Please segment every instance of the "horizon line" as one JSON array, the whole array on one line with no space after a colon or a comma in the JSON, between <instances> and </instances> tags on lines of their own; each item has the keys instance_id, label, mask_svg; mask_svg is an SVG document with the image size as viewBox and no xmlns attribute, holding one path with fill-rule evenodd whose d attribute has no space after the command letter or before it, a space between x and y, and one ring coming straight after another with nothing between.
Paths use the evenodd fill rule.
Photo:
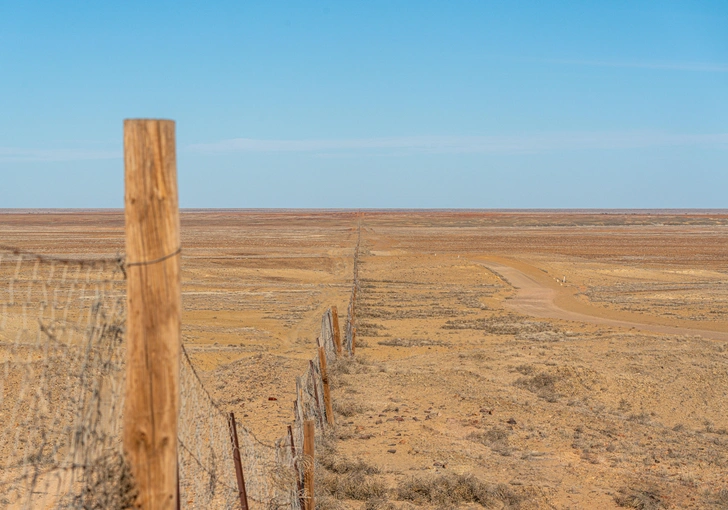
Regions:
<instances>
[{"instance_id":1,"label":"horizon line","mask_svg":"<svg viewBox=\"0 0 728 510\"><path fill-rule=\"evenodd\" d=\"M668 214L711 213L728 214L728 208L570 208L431 208L384 208L378 207L366 208L314 208L296 207L292 208L278 207L232 208L209 208L191 207L189 208L179 208L180 212L194 213L199 212L307 212L348 212L352 213L363 212L506 212L519 213L540 212L609 213L645 213ZM61 214L87 212L112 213L122 213L125 208L69 208L0 208L0 214Z\"/></svg>"}]
</instances>

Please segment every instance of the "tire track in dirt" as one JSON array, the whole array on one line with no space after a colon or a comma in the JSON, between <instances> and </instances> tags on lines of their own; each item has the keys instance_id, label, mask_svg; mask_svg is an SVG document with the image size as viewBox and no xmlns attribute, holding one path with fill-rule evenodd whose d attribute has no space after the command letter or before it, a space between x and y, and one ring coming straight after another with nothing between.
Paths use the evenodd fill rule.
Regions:
<instances>
[{"instance_id":1,"label":"tire track in dirt","mask_svg":"<svg viewBox=\"0 0 728 510\"><path fill-rule=\"evenodd\" d=\"M631 328L658 333L674 335L699 335L705 338L724 341L728 341L728 332L694 328L689 328L622 320L601 316L599 308L590 306L589 310L594 314L586 314L562 308L556 304L557 293L555 289L545 286L527 274L514 267L497 262L488 261L480 264L495 273L516 289L517 293L515 297L506 301L505 305L515 311L527 315L544 318L558 319L624 328Z\"/></svg>"}]
</instances>

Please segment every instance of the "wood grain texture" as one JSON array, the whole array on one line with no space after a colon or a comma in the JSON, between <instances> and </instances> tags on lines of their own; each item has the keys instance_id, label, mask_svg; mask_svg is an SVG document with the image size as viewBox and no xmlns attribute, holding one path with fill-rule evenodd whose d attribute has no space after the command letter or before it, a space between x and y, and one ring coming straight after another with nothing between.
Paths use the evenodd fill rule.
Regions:
<instances>
[{"instance_id":1,"label":"wood grain texture","mask_svg":"<svg viewBox=\"0 0 728 510\"><path fill-rule=\"evenodd\" d=\"M127 269L127 363L123 442L125 452L139 491L138 505L145 509L176 509L177 485L177 423L179 406L180 321L181 302L179 255L168 256L177 252L180 244L175 145L175 125L172 120L124 120L125 192L125 222Z\"/></svg>"}]
</instances>

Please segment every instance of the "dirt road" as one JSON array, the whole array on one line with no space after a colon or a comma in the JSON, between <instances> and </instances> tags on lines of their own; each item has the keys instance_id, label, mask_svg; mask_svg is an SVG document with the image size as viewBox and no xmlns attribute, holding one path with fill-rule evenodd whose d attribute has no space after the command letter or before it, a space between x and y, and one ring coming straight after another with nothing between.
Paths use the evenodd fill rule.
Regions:
<instances>
[{"instance_id":1,"label":"dirt road","mask_svg":"<svg viewBox=\"0 0 728 510\"><path fill-rule=\"evenodd\" d=\"M707 338L724 341L728 341L728 332L694 328L687 328L622 320L606 317L600 314L601 310L597 306L589 307L590 314L573 311L561 307L556 304L557 291L539 282L534 278L516 268L501 263L488 261L482 265L500 276L517 290L516 296L506 302L506 306L520 313L537 317L559 319L626 328L633 328L645 331L675 335L698 335Z\"/></svg>"}]
</instances>

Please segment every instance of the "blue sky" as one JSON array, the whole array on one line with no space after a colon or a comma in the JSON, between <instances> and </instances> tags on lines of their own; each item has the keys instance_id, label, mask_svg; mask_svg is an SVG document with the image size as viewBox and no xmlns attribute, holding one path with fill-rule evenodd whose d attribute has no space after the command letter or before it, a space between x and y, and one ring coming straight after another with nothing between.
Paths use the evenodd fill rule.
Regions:
<instances>
[{"instance_id":1,"label":"blue sky","mask_svg":"<svg viewBox=\"0 0 728 510\"><path fill-rule=\"evenodd\" d=\"M41 2L0 0L0 207L121 207L123 200L122 119L130 117L162 117L176 120L180 193L182 207L463 207L467 208L670 207L728 208L728 2L601 2L378 1L360 2L135 2Z\"/></svg>"}]
</instances>

